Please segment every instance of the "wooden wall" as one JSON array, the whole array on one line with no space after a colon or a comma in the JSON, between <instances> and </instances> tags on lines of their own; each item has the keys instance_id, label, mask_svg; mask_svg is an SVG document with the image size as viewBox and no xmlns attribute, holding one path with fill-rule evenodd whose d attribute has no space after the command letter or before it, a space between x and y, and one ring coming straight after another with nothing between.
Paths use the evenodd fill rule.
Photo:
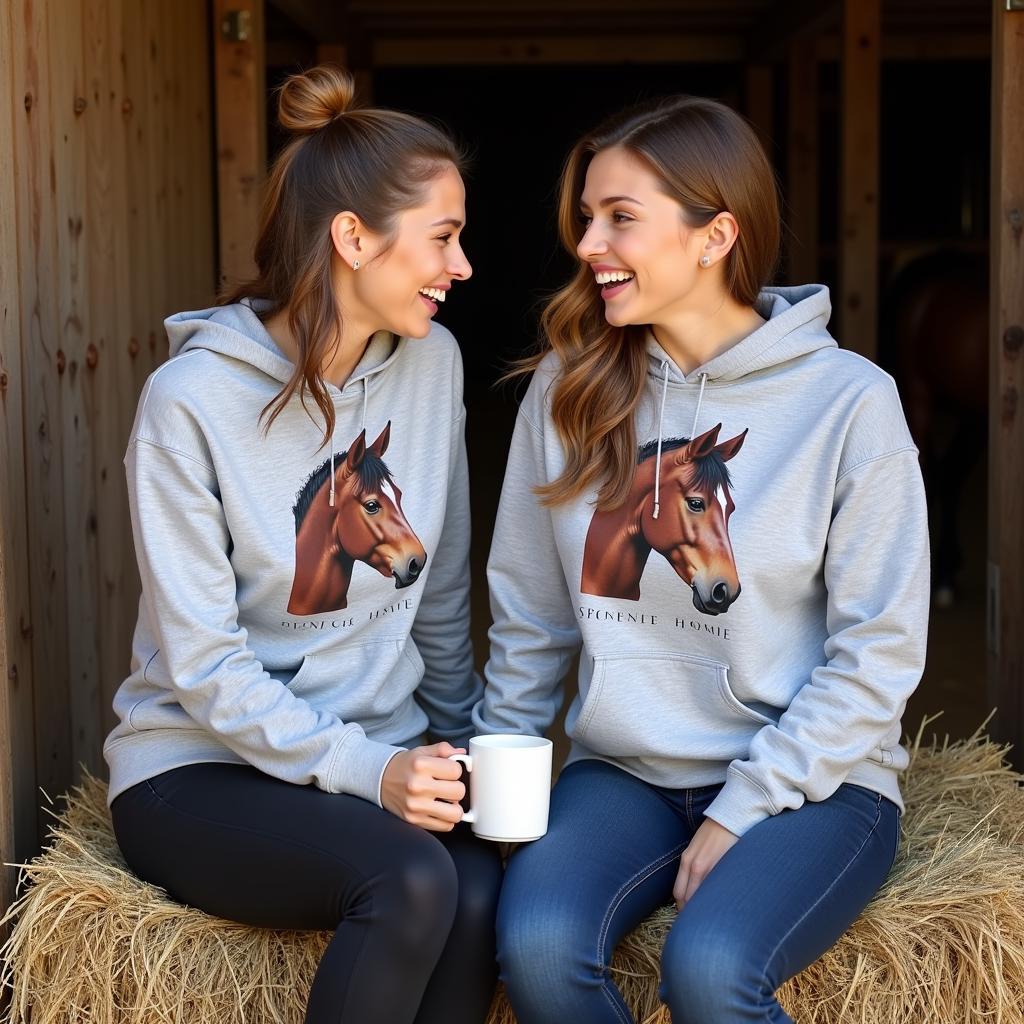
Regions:
<instances>
[{"instance_id":1,"label":"wooden wall","mask_svg":"<svg viewBox=\"0 0 1024 1024\"><path fill-rule=\"evenodd\" d=\"M38 811L40 787L54 797L85 767L104 772L101 744L112 723L111 696L127 672L139 592L122 461L140 390L148 374L167 354L162 318L171 312L209 304L215 287L214 184L208 3L202 0L19 0L0 6L0 319L0 861L21 860L33 854L47 818ZM0 893L9 898L14 872L7 870Z\"/></svg>"}]
</instances>

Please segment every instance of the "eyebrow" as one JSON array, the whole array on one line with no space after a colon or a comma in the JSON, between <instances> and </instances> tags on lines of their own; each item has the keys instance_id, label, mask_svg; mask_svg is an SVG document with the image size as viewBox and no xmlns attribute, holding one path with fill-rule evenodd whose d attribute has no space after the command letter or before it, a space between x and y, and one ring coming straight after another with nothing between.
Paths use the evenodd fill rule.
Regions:
<instances>
[{"instance_id":1,"label":"eyebrow","mask_svg":"<svg viewBox=\"0 0 1024 1024\"><path fill-rule=\"evenodd\" d=\"M446 218L441 220L437 221L429 226L433 227L445 225L450 225L457 229L461 229L463 226L463 222L454 218Z\"/></svg>"},{"instance_id":2,"label":"eyebrow","mask_svg":"<svg viewBox=\"0 0 1024 1024\"><path fill-rule=\"evenodd\" d=\"M608 197L601 200L599 204L600 207L606 207L615 203L625 201L641 206L645 205L637 199L625 195ZM588 205L581 198L580 205L584 206Z\"/></svg>"}]
</instances>

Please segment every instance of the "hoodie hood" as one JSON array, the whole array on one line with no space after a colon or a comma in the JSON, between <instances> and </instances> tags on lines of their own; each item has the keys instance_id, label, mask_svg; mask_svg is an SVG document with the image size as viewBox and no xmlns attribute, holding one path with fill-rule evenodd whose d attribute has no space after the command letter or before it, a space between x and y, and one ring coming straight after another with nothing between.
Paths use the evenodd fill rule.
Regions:
<instances>
[{"instance_id":1,"label":"hoodie hood","mask_svg":"<svg viewBox=\"0 0 1024 1024\"><path fill-rule=\"evenodd\" d=\"M164 321L169 340L169 357L197 349L205 349L242 361L258 369L283 385L292 377L293 365L281 352L257 314L270 307L268 300L246 300L239 303L175 314ZM328 391L336 401L344 396L358 392L365 378L381 371L397 357L403 341L383 329L372 335L362 356L342 389L325 381Z\"/></svg>"},{"instance_id":2,"label":"hoodie hood","mask_svg":"<svg viewBox=\"0 0 1024 1024\"><path fill-rule=\"evenodd\" d=\"M828 287L816 283L793 287L763 288L755 303L755 309L765 320L764 324L737 343L688 374L682 372L648 329L646 341L649 362L648 373L659 378L661 390L659 407L656 472L652 514L656 520L660 514L660 478L661 452L664 433L664 415L669 383L701 383L689 438L695 438L707 382L727 384L757 371L772 367L819 349L838 346L827 330L831 309Z\"/></svg>"},{"instance_id":3,"label":"hoodie hood","mask_svg":"<svg viewBox=\"0 0 1024 1024\"><path fill-rule=\"evenodd\" d=\"M164 320L169 342L169 357L196 349L205 349L242 361L260 370L283 385L290 380L294 365L283 355L256 312L270 308L269 300L244 300L239 303L176 314ZM368 377L383 371L398 355L403 342L385 329L372 335L360 359L342 388L325 381L325 385L335 404L361 391L363 403L362 424L365 429L368 409ZM336 453L333 432L329 440L331 469L329 503L332 508L335 504L335 485L334 470Z\"/></svg>"},{"instance_id":4,"label":"hoodie hood","mask_svg":"<svg viewBox=\"0 0 1024 1024\"><path fill-rule=\"evenodd\" d=\"M661 379L667 368L670 381L680 383L696 382L703 377L713 383L729 383L754 372L768 368L822 348L838 347L827 331L827 324L832 312L828 288L818 283L792 287L773 287L762 289L753 307L767 322L733 346L687 374L680 370L649 331L647 335L646 347L649 358L649 372Z\"/></svg>"}]
</instances>

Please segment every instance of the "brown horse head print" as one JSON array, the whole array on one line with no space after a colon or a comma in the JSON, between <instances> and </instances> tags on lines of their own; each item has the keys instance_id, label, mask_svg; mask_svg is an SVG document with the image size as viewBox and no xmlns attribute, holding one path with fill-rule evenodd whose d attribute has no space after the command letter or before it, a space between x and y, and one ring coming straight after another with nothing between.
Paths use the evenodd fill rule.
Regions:
<instances>
[{"instance_id":1,"label":"brown horse head print","mask_svg":"<svg viewBox=\"0 0 1024 1024\"><path fill-rule=\"evenodd\" d=\"M694 606L703 613L714 615L726 612L741 590L727 527L734 508L727 462L739 452L748 430L719 445L720 424L695 439L673 438L661 442L660 475L656 441L640 448L637 469L628 499L618 509L595 512L587 534L582 571L581 591L586 594L639 601L641 577L652 549L666 558L680 578L692 588ZM659 508L655 515L655 477L659 477Z\"/></svg>"},{"instance_id":2,"label":"brown horse head print","mask_svg":"<svg viewBox=\"0 0 1024 1024\"><path fill-rule=\"evenodd\" d=\"M308 615L345 608L354 561L364 562L386 577L394 577L396 589L409 586L418 580L428 555L404 515L401 504L402 494L382 458L390 440L390 420L378 438L367 448L364 428L345 453L334 460L334 504L330 504L331 459L316 469L300 491L293 509L296 527L296 570L288 607L289 614Z\"/></svg>"}]
</instances>

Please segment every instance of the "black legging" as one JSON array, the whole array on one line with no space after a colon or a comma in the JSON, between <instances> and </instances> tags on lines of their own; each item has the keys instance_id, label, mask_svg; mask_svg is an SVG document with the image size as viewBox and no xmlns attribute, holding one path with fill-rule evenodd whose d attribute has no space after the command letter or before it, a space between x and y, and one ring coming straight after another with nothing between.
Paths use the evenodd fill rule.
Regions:
<instances>
[{"instance_id":1,"label":"black legging","mask_svg":"<svg viewBox=\"0 0 1024 1024\"><path fill-rule=\"evenodd\" d=\"M465 824L446 834L425 831L362 799L279 781L250 766L206 763L174 769L122 792L111 805L115 834L129 866L140 878L165 888L174 899L220 917L254 926L284 929L321 929L335 932L318 967L308 1001L306 1024L484 1024L496 982L494 921L502 871L498 847L473 836Z\"/></svg>"}]
</instances>

